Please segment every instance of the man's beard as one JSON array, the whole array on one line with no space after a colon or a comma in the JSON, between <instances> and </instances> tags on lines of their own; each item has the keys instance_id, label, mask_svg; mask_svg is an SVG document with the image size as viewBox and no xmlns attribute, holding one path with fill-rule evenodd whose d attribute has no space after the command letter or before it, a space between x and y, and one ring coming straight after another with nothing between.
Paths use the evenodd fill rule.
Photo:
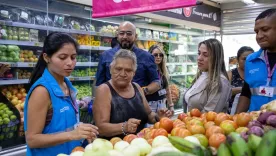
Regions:
<instances>
[{"instance_id":1,"label":"man's beard","mask_svg":"<svg viewBox=\"0 0 276 156\"><path fill-rule=\"evenodd\" d=\"M133 46L135 44L128 41L125 41L123 44L123 41L119 43L121 48L124 49L131 49Z\"/></svg>"}]
</instances>

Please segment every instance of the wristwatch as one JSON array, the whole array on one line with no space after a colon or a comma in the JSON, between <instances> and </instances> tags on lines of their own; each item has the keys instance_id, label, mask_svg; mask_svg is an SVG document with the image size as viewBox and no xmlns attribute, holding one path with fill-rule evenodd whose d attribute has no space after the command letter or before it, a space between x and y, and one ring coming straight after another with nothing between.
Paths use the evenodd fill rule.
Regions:
<instances>
[{"instance_id":1,"label":"wristwatch","mask_svg":"<svg viewBox=\"0 0 276 156\"><path fill-rule=\"evenodd\" d=\"M143 87L144 94L147 95L149 94L149 91L147 87Z\"/></svg>"}]
</instances>

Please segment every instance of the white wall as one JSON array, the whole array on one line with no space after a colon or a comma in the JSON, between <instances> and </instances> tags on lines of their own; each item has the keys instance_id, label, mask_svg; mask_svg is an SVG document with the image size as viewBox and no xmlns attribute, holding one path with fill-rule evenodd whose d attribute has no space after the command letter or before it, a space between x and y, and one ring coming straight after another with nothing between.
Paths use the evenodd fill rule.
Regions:
<instances>
[{"instance_id":1,"label":"white wall","mask_svg":"<svg viewBox=\"0 0 276 156\"><path fill-rule=\"evenodd\" d=\"M255 34L251 34L247 35L224 35L222 40L223 48L224 46L224 51L226 67L227 71L229 68L228 69L229 61L229 57L236 56L238 51L240 47L245 46L249 46L255 50L253 51L258 51L259 49L260 48L255 39Z\"/></svg>"}]
</instances>

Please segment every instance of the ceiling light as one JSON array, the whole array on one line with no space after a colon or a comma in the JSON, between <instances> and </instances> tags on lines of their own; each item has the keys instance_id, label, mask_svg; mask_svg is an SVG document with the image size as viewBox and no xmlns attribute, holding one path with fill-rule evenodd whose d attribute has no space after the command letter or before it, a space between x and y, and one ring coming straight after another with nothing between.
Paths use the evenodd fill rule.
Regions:
<instances>
[{"instance_id":1,"label":"ceiling light","mask_svg":"<svg viewBox=\"0 0 276 156\"><path fill-rule=\"evenodd\" d=\"M241 1L247 4L254 4L256 3L252 0L243 0Z\"/></svg>"}]
</instances>

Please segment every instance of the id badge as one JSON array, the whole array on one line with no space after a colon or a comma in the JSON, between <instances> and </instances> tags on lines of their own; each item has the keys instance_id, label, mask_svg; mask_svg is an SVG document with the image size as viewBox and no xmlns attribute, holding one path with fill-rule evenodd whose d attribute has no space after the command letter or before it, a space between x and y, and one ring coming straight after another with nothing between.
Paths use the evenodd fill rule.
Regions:
<instances>
[{"instance_id":1,"label":"id badge","mask_svg":"<svg viewBox=\"0 0 276 156\"><path fill-rule=\"evenodd\" d=\"M263 96L269 97L273 97L274 93L274 88L272 87L263 86L259 88L259 94Z\"/></svg>"},{"instance_id":2,"label":"id badge","mask_svg":"<svg viewBox=\"0 0 276 156\"><path fill-rule=\"evenodd\" d=\"M158 91L159 96L165 95L166 93L166 89L163 89Z\"/></svg>"}]
</instances>

